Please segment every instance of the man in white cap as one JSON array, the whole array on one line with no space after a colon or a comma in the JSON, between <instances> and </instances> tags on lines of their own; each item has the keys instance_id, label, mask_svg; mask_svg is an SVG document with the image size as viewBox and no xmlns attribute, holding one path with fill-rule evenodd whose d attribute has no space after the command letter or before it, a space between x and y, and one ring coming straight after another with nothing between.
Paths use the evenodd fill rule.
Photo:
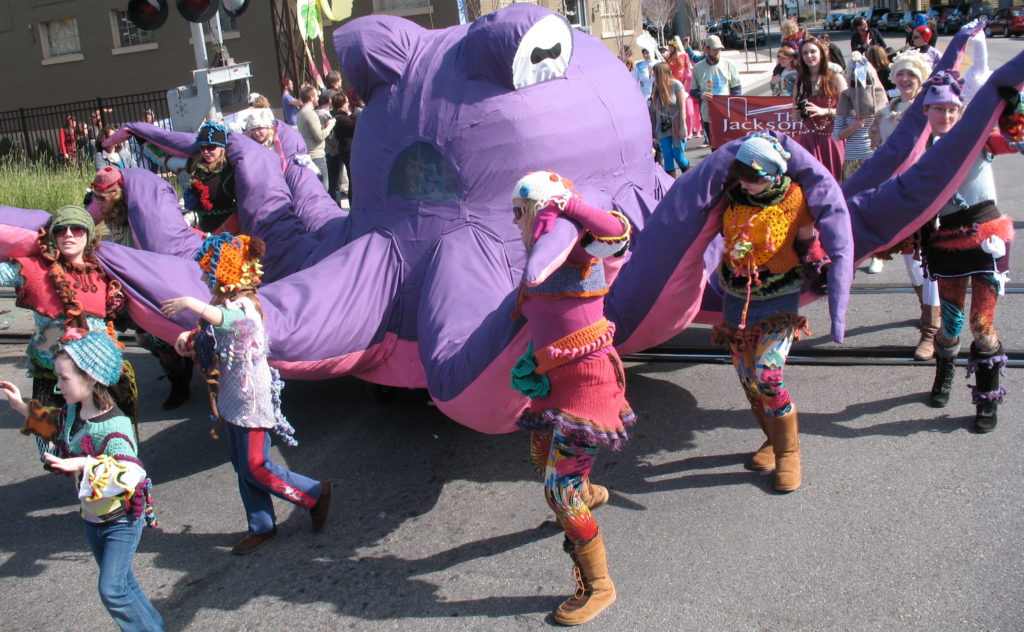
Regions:
<instances>
[{"instance_id":1,"label":"man in white cap","mask_svg":"<svg viewBox=\"0 0 1024 632\"><path fill-rule=\"evenodd\" d=\"M701 109L704 131L709 143L711 138L708 107L707 103L715 96L724 95L742 95L742 88L737 69L731 61L721 58L721 51L725 48L717 35L711 35L704 39L702 48L705 58L694 66L692 83L690 92L692 97L701 101Z\"/></svg>"}]
</instances>

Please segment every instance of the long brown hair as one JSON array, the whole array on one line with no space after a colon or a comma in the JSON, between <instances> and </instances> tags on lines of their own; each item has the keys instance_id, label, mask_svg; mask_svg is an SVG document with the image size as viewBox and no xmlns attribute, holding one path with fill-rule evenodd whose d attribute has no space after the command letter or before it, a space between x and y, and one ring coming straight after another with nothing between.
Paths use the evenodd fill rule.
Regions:
<instances>
[{"instance_id":1,"label":"long brown hair","mask_svg":"<svg viewBox=\"0 0 1024 632\"><path fill-rule=\"evenodd\" d=\"M659 63L653 67L655 80L652 92L652 100L656 99L661 107L666 108L671 104L672 92L672 81L676 79L672 74L670 68L667 63Z\"/></svg>"},{"instance_id":2,"label":"long brown hair","mask_svg":"<svg viewBox=\"0 0 1024 632\"><path fill-rule=\"evenodd\" d=\"M800 47L797 68L798 74L794 94L795 100L812 98L814 89L811 79L812 72L804 61L802 51L805 46L812 45L818 49L820 54L818 81L820 93L826 97L829 103L837 103L838 93L836 85L836 74L829 65L829 51L819 39L806 39Z\"/></svg>"}]
</instances>

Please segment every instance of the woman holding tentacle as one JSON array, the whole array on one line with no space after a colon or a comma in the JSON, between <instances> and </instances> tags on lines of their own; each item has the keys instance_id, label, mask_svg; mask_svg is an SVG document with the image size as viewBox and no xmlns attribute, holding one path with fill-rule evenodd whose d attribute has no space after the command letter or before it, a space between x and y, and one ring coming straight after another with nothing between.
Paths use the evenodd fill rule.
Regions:
<instances>
[{"instance_id":1,"label":"woman holding tentacle","mask_svg":"<svg viewBox=\"0 0 1024 632\"><path fill-rule=\"evenodd\" d=\"M544 475L545 497L565 532L564 549L573 559L578 591L556 608L554 619L564 625L579 625L594 618L617 598L607 567L604 542L591 511L608 501L607 489L589 483L589 474L601 445L620 448L635 417L625 398L625 378L621 361L611 344L615 326L603 317L604 297L613 278L606 260L623 254L628 246L631 228L627 218L616 212L607 212L583 203L571 182L550 171L529 173L515 185L512 202L515 222L529 253L560 218L568 219L585 231L562 265L541 281L520 287L515 317L526 317L531 343L513 370L512 386L532 400L519 417L518 427L531 432L531 462Z\"/></svg>"}]
</instances>

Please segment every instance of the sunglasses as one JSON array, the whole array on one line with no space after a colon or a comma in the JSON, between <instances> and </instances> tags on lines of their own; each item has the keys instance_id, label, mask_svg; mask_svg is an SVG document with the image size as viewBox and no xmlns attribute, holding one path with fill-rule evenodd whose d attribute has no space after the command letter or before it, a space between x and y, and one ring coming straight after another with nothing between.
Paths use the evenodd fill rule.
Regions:
<instances>
[{"instance_id":1,"label":"sunglasses","mask_svg":"<svg viewBox=\"0 0 1024 632\"><path fill-rule=\"evenodd\" d=\"M210 152L214 151L220 147L216 145L203 145L198 148L202 152Z\"/></svg>"},{"instance_id":2,"label":"sunglasses","mask_svg":"<svg viewBox=\"0 0 1024 632\"><path fill-rule=\"evenodd\" d=\"M87 230L85 226L79 225L58 225L52 228L52 234L56 236L61 236L70 231L74 237L79 238L84 236L87 234Z\"/></svg>"},{"instance_id":3,"label":"sunglasses","mask_svg":"<svg viewBox=\"0 0 1024 632\"><path fill-rule=\"evenodd\" d=\"M526 208L519 206L513 206L512 208L514 216L515 221L520 221L525 214Z\"/></svg>"}]
</instances>

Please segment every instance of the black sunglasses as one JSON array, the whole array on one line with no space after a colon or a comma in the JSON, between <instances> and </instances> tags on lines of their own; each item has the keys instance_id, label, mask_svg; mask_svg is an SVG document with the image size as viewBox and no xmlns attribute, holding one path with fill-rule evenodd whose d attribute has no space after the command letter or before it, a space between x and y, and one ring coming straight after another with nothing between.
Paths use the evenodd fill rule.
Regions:
<instances>
[{"instance_id":1,"label":"black sunglasses","mask_svg":"<svg viewBox=\"0 0 1024 632\"><path fill-rule=\"evenodd\" d=\"M513 206L512 208L514 215L515 221L519 221L524 215L526 211L525 207L517 206Z\"/></svg>"},{"instance_id":2,"label":"black sunglasses","mask_svg":"<svg viewBox=\"0 0 1024 632\"><path fill-rule=\"evenodd\" d=\"M64 235L69 229L74 237L79 238L87 234L87 230L86 226L75 224L73 225L58 225L53 227L51 231L52 234L57 236Z\"/></svg>"}]
</instances>

